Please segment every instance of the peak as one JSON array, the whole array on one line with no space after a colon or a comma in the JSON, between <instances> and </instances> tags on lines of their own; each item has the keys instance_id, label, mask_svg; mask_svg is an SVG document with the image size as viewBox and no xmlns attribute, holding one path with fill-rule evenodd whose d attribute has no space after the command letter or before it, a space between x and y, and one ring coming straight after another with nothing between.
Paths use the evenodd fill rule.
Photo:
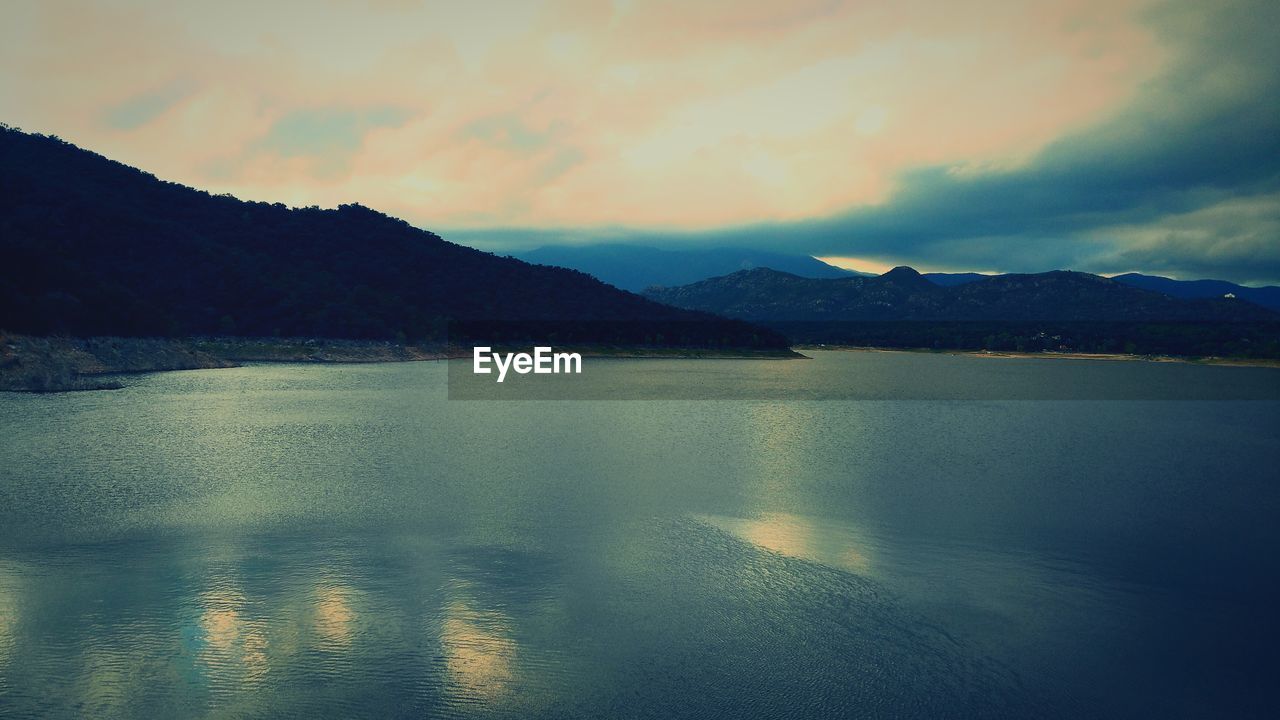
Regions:
<instances>
[{"instance_id":1,"label":"peak","mask_svg":"<svg viewBox=\"0 0 1280 720\"><path fill-rule=\"evenodd\" d=\"M898 266L880 276L881 279L890 281L910 286L933 285L930 281L913 268L906 266Z\"/></svg>"}]
</instances>

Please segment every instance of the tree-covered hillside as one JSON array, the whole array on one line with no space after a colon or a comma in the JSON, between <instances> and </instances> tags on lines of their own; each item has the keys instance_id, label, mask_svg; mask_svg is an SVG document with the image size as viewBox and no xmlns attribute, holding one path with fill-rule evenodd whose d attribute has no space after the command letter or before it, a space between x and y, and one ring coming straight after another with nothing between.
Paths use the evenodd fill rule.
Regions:
<instances>
[{"instance_id":1,"label":"tree-covered hillside","mask_svg":"<svg viewBox=\"0 0 1280 720\"><path fill-rule=\"evenodd\" d=\"M512 338L524 328L555 329L561 338L582 342L619 342L714 346L784 346L782 336L744 323L673 308L613 288L577 271L532 265L450 243L431 233L359 205L343 205L336 209L302 208L218 196L166 181L56 139L0 126L0 329L31 334L154 336L229 335L439 340L450 328L503 326Z\"/></svg>"}]
</instances>

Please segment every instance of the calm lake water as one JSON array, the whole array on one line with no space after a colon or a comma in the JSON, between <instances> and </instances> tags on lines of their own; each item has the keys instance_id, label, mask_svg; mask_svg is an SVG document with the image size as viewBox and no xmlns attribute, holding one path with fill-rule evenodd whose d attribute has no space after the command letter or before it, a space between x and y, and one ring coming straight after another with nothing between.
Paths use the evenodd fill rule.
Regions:
<instances>
[{"instance_id":1,"label":"calm lake water","mask_svg":"<svg viewBox=\"0 0 1280 720\"><path fill-rule=\"evenodd\" d=\"M948 717L1275 717L1280 660L1280 370L1087 361L998 360L955 356L819 352L809 361L588 361L579 380L603 388L661 387L662 401L448 401L446 364L280 365L132 376L120 391L44 395L0 394L0 718L687 717L705 718ZM1071 385L1124 388L1118 398L1061 399ZM743 387L768 389L757 398L693 400L678 395L728 397ZM1005 387L1022 390L949 396L945 387Z\"/></svg>"}]
</instances>

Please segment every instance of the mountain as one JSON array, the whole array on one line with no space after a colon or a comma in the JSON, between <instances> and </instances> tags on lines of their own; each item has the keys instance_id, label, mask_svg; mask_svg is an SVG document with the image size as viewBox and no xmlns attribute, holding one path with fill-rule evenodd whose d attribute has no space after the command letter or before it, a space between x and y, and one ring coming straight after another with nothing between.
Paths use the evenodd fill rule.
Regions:
<instances>
[{"instance_id":1,"label":"mountain","mask_svg":"<svg viewBox=\"0 0 1280 720\"><path fill-rule=\"evenodd\" d=\"M1146 275L1137 273L1130 273L1122 275L1114 276L1113 280L1127 285L1161 293L1169 296L1189 299L1222 297L1230 295L1276 311L1280 311L1280 287L1273 286L1255 287L1242 286L1234 283L1218 280L1201 280L1183 281L1157 276Z\"/></svg>"},{"instance_id":2,"label":"mountain","mask_svg":"<svg viewBox=\"0 0 1280 720\"><path fill-rule=\"evenodd\" d=\"M557 333L557 339L579 342L644 343L783 347L783 337L747 324L669 307L605 284L581 272L535 265L466 248L360 205L342 205L335 209L298 208L215 195L166 181L59 140L0 126L0 329L36 335L194 336L215 335L440 340L448 327L493 331L514 342L522 332Z\"/></svg>"},{"instance_id":3,"label":"mountain","mask_svg":"<svg viewBox=\"0 0 1280 720\"><path fill-rule=\"evenodd\" d=\"M736 248L666 249L630 244L600 244L583 246L558 245L546 246L516 254L518 258L533 263L579 270L624 290L640 292L651 286L677 286L746 269L765 267L809 278L837 278L854 276L862 274L829 265L807 255L795 255Z\"/></svg>"},{"instance_id":4,"label":"mountain","mask_svg":"<svg viewBox=\"0 0 1280 720\"><path fill-rule=\"evenodd\" d=\"M909 267L898 267L876 278L812 279L766 269L748 270L679 287L650 289L646 296L665 303L765 324L787 333L793 341L919 347L1014 349L1062 349L1187 354L1235 354L1280 357L1280 314L1236 298L1182 299L1132 287L1100 276L1070 271L1000 275L948 287L939 285Z\"/></svg>"}]
</instances>

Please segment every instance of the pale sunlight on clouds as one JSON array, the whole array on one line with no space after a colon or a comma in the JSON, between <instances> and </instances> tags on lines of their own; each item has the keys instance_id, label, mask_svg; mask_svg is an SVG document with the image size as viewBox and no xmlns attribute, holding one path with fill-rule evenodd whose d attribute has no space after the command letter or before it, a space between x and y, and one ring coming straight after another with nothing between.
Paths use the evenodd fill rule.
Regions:
<instances>
[{"instance_id":1,"label":"pale sunlight on clouds","mask_svg":"<svg viewBox=\"0 0 1280 720\"><path fill-rule=\"evenodd\" d=\"M913 164L1027 155L1062 132L1105 113L1159 66L1159 52L1133 16L1138 3L980 3L960 12L939 4L743 3L552 2L456 3L380 2L174 4L118 1L85 3L16 3L23 31L7 30L2 56L6 72L0 117L27 130L52 133L177 181L251 198L326 205L356 200L430 226L644 226L691 229L811 216L885 198L899 169Z\"/></svg>"}]
</instances>

